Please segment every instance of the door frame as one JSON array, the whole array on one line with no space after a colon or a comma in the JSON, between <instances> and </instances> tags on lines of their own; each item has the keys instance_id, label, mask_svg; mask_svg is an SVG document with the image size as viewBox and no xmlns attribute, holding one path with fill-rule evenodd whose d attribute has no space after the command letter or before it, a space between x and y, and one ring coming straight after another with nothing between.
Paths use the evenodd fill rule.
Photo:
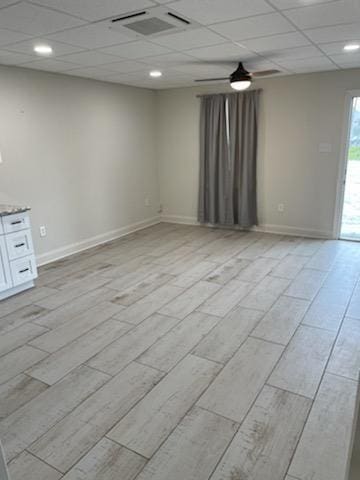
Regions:
<instances>
[{"instance_id":1,"label":"door frame","mask_svg":"<svg viewBox=\"0 0 360 480\"><path fill-rule=\"evenodd\" d=\"M333 226L333 238L340 239L342 218L345 190L346 174L348 159L348 154L350 138L350 131L352 115L352 105L354 97L360 97L360 89L355 90L346 91L345 102L345 107L343 121L343 126L341 140L340 158L338 172L337 184L336 201Z\"/></svg>"}]
</instances>

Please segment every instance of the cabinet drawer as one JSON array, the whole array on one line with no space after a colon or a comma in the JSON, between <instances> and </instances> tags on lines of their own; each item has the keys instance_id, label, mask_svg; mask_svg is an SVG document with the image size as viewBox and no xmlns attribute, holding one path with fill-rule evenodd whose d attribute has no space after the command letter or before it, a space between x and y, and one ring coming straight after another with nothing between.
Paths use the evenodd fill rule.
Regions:
<instances>
[{"instance_id":1,"label":"cabinet drawer","mask_svg":"<svg viewBox=\"0 0 360 480\"><path fill-rule=\"evenodd\" d=\"M29 255L31 256L24 257L20 259L10 261L10 268L13 281L13 287L27 282L37 277L37 270L34 255Z\"/></svg>"},{"instance_id":2,"label":"cabinet drawer","mask_svg":"<svg viewBox=\"0 0 360 480\"><path fill-rule=\"evenodd\" d=\"M9 258L9 260L13 260L19 258L32 254L34 250L31 235L31 230L23 230L21 231L5 235L5 239Z\"/></svg>"},{"instance_id":3,"label":"cabinet drawer","mask_svg":"<svg viewBox=\"0 0 360 480\"><path fill-rule=\"evenodd\" d=\"M10 233L30 228L30 222L28 214L25 212L26 213L21 213L17 214L4 216L2 217L2 221L4 232L5 233Z\"/></svg>"}]
</instances>

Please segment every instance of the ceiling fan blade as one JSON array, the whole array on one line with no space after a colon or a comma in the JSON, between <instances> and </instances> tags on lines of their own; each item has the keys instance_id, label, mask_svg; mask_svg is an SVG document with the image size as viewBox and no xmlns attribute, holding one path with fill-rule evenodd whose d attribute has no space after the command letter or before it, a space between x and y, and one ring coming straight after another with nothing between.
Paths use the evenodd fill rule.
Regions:
<instances>
[{"instance_id":1,"label":"ceiling fan blade","mask_svg":"<svg viewBox=\"0 0 360 480\"><path fill-rule=\"evenodd\" d=\"M200 79L196 79L195 82L201 82L216 81L220 81L229 80L229 77L222 77L218 78L212 78Z\"/></svg>"},{"instance_id":2,"label":"ceiling fan blade","mask_svg":"<svg viewBox=\"0 0 360 480\"><path fill-rule=\"evenodd\" d=\"M252 72L252 76L255 77L262 77L272 75L279 73L281 73L281 71L276 69L269 69L271 70L266 70L262 71Z\"/></svg>"}]
</instances>

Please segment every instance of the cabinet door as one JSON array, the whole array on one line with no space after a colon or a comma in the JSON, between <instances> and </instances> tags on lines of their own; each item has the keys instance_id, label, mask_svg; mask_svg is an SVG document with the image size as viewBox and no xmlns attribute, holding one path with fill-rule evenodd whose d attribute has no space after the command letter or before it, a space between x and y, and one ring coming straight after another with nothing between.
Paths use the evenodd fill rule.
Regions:
<instances>
[{"instance_id":1,"label":"cabinet door","mask_svg":"<svg viewBox=\"0 0 360 480\"><path fill-rule=\"evenodd\" d=\"M8 258L6 246L4 236L0 236L0 292L4 291L12 287L12 282L11 278Z\"/></svg>"}]
</instances>

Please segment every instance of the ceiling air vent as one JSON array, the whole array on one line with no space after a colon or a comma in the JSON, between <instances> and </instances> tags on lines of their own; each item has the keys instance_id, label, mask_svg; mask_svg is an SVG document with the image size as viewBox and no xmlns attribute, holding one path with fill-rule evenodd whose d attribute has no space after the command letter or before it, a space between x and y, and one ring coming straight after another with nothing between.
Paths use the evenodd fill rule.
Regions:
<instances>
[{"instance_id":1,"label":"ceiling air vent","mask_svg":"<svg viewBox=\"0 0 360 480\"><path fill-rule=\"evenodd\" d=\"M126 27L140 34L145 35L152 35L156 34L172 29L176 28L175 26L159 18L155 17L152 17L142 20L135 21L126 25Z\"/></svg>"},{"instance_id":2,"label":"ceiling air vent","mask_svg":"<svg viewBox=\"0 0 360 480\"><path fill-rule=\"evenodd\" d=\"M129 13L112 19L110 28L119 31L128 35L131 34L137 37L144 36L157 36L163 34L176 33L176 32L198 27L201 25L180 16L175 12L172 11L168 8L160 7L151 8L137 12Z\"/></svg>"}]
</instances>

